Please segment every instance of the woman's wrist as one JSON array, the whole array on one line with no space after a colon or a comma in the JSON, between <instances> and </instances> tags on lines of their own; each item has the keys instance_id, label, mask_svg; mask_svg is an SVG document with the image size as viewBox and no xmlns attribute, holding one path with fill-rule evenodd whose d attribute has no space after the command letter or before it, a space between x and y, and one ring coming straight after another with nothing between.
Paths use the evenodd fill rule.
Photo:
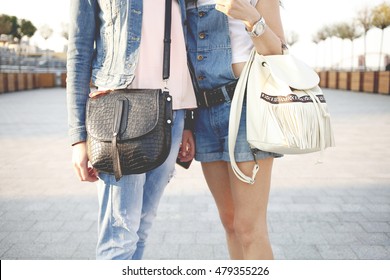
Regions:
<instances>
[{"instance_id":1,"label":"woman's wrist","mask_svg":"<svg viewBox=\"0 0 390 280\"><path fill-rule=\"evenodd\" d=\"M256 23L263 17L259 13L255 8L254 11L250 13L248 13L248 17L243 21L247 30L247 31L251 31Z\"/></svg>"}]
</instances>

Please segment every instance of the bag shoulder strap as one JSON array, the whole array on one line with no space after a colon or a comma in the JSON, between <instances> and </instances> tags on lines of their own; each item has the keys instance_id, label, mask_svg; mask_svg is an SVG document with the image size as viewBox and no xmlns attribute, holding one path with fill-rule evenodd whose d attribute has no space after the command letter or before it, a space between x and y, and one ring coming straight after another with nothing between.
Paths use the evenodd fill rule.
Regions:
<instances>
[{"instance_id":1,"label":"bag shoulder strap","mask_svg":"<svg viewBox=\"0 0 390 280\"><path fill-rule=\"evenodd\" d=\"M233 97L231 105L231 109L229 119L228 145L229 149L229 155L231 164L233 171L238 178L242 181L251 184L255 183L255 178L258 171L259 167L255 160L255 165L252 173L252 177L245 175L240 169L236 163L234 153L235 149L235 145L238 133L241 118L243 101L245 96L249 74L256 52L254 48L251 53L250 57L245 65L237 84Z\"/></svg>"},{"instance_id":2,"label":"bag shoulder strap","mask_svg":"<svg viewBox=\"0 0 390 280\"><path fill-rule=\"evenodd\" d=\"M164 38L163 65L163 80L166 81L169 79L170 73L170 53L171 47L170 49L171 43L171 32L172 10L172 0L166 0L165 3L165 13L164 34Z\"/></svg>"}]
</instances>

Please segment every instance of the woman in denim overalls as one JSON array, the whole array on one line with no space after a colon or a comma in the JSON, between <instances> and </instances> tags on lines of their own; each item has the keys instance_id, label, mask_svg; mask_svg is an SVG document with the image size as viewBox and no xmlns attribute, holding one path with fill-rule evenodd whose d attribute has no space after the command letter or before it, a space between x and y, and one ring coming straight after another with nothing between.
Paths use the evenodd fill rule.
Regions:
<instances>
[{"instance_id":1,"label":"woman in denim overalls","mask_svg":"<svg viewBox=\"0 0 390 280\"><path fill-rule=\"evenodd\" d=\"M216 202L221 220L226 232L227 241L230 257L234 259L272 259L273 255L268 236L266 216L270 186L273 158L281 155L258 151L255 155L260 168L254 185L249 185L240 181L234 174L229 163L228 142L228 126L230 107L230 101L233 95L236 82L253 46L260 53L265 55L274 54L281 54L284 38L283 30L280 16L278 0L200 0L196 1L187 1L187 43L188 51L198 103L198 108L195 115L196 160L201 161L205 178ZM246 114L244 105L235 151L235 157L241 170L245 173L251 174L254 164L254 156L246 140L245 118ZM241 52L247 53L243 59ZM253 31L250 35L246 30Z\"/></svg>"}]
</instances>

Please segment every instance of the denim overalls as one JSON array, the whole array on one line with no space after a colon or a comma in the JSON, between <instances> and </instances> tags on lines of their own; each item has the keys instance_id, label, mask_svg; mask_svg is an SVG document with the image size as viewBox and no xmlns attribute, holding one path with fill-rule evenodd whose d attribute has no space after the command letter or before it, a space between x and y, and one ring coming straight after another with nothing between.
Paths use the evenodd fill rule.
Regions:
<instances>
[{"instance_id":1,"label":"denim overalls","mask_svg":"<svg viewBox=\"0 0 390 280\"><path fill-rule=\"evenodd\" d=\"M195 76L197 82L200 88L205 89L210 89L218 87L231 82L237 79L234 75L232 68L232 53L229 32L228 20L227 16L216 10L214 5L207 5L187 10L187 44L190 62L194 68Z\"/></svg>"},{"instance_id":2,"label":"denim overalls","mask_svg":"<svg viewBox=\"0 0 390 280\"><path fill-rule=\"evenodd\" d=\"M198 97L198 99L203 90L207 90L222 87L222 91L226 101L215 106L207 107L200 106L195 113L195 119L196 159L202 162L225 161L230 161L228 149L228 135L229 119L231 100L224 86L237 80L233 72L232 65L232 51L229 30L228 17L215 9L215 5L206 5L187 9L187 44L189 60L192 67L193 78ZM246 139L246 104L244 102L242 115L237 140L235 147L235 158L237 162L253 161L253 154ZM281 156L276 154L260 151L256 151L256 159Z\"/></svg>"}]
</instances>

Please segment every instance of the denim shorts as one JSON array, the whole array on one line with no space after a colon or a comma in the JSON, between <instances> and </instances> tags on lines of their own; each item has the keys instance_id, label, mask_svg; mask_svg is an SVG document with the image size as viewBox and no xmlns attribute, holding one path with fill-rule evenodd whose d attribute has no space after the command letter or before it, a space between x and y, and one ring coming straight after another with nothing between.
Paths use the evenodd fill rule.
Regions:
<instances>
[{"instance_id":1,"label":"denim shorts","mask_svg":"<svg viewBox=\"0 0 390 280\"><path fill-rule=\"evenodd\" d=\"M223 161L230 162L228 146L229 115L231 106L231 102L229 101L209 108L201 107L196 110L195 117L196 120L195 127L196 153L195 158L197 161L204 162ZM253 154L246 139L246 103L244 102L242 110L242 114L240 122L239 130L235 146L235 158L236 162L254 161ZM263 159L271 157L280 157L283 155L256 150L256 159Z\"/></svg>"}]
</instances>

